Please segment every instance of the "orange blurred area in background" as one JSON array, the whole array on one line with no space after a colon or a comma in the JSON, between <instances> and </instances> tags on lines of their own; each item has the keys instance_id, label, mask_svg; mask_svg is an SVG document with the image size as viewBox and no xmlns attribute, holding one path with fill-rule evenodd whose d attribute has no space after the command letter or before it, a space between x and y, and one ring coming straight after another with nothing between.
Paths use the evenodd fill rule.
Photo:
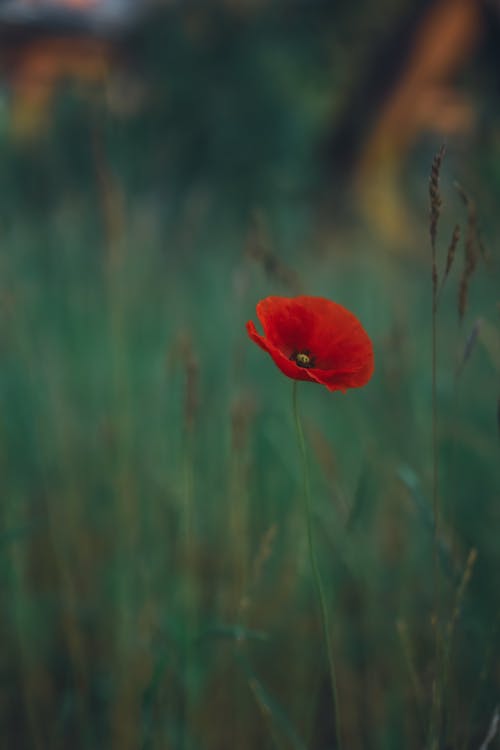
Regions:
<instances>
[{"instance_id":1,"label":"orange blurred area in background","mask_svg":"<svg viewBox=\"0 0 500 750\"><path fill-rule=\"evenodd\" d=\"M397 242L410 224L407 210L402 198L401 179L406 155L422 135L429 132L438 133L442 138L469 133L474 125L475 114L472 104L456 85L456 77L467 64L475 50L480 39L482 19L481 9L477 0L437 0L428 10L415 32L406 62L391 92L381 109L360 155L355 180L358 194L366 215L387 236L391 237Z\"/></svg>"},{"instance_id":2,"label":"orange blurred area in background","mask_svg":"<svg viewBox=\"0 0 500 750\"><path fill-rule=\"evenodd\" d=\"M22 46L11 55L8 64L10 71L11 102L10 123L12 136L20 139L33 137L50 125L51 106L59 86L69 83L86 89L105 86L115 55L114 45L109 41L90 37L74 38L60 36L32 41Z\"/></svg>"},{"instance_id":3,"label":"orange blurred area in background","mask_svg":"<svg viewBox=\"0 0 500 750\"><path fill-rule=\"evenodd\" d=\"M121 23L126 23L131 5L113 5L105 0L51 0L47 2L21 0L4 11L0 20L0 75L9 95L8 119L10 136L17 140L31 140L47 130L52 120L52 108L57 95L63 86L76 87L85 97L97 91L105 92L112 67L119 65L118 44L115 33ZM100 11L108 13L105 17Z\"/></svg>"}]
</instances>

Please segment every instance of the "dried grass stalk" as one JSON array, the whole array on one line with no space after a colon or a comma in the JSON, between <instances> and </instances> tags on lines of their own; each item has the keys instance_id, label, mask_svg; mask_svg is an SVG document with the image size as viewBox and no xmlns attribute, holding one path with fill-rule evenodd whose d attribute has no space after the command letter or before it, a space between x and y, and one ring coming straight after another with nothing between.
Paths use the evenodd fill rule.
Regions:
<instances>
[{"instance_id":1,"label":"dried grass stalk","mask_svg":"<svg viewBox=\"0 0 500 750\"><path fill-rule=\"evenodd\" d=\"M454 228L451 239L448 249L447 254L445 270L443 278L443 283L448 276L451 270L456 252L461 232L460 227L457 223Z\"/></svg>"},{"instance_id":2,"label":"dried grass stalk","mask_svg":"<svg viewBox=\"0 0 500 750\"><path fill-rule=\"evenodd\" d=\"M459 321L462 323L467 308L469 287L471 279L477 267L478 255L479 247L482 247L479 235L476 206L474 201L470 198L460 184L456 183L454 184L467 210L467 226L464 246L465 254L464 266L459 285L458 306Z\"/></svg>"},{"instance_id":3,"label":"dried grass stalk","mask_svg":"<svg viewBox=\"0 0 500 750\"><path fill-rule=\"evenodd\" d=\"M497 402L497 424L498 434L500 438L500 397L499 395Z\"/></svg>"},{"instance_id":4,"label":"dried grass stalk","mask_svg":"<svg viewBox=\"0 0 500 750\"><path fill-rule=\"evenodd\" d=\"M441 168L446 149L444 143L434 157L431 168L429 186L430 208L430 233L432 253L432 277L434 294L436 294L438 285L438 276L436 258L436 244L438 223L441 211L442 200L439 188L439 181Z\"/></svg>"},{"instance_id":5,"label":"dried grass stalk","mask_svg":"<svg viewBox=\"0 0 500 750\"><path fill-rule=\"evenodd\" d=\"M462 357L457 368L457 377L459 377L472 353L478 340L480 331L481 331L483 322L481 318L477 318L466 340L463 352Z\"/></svg>"},{"instance_id":6,"label":"dried grass stalk","mask_svg":"<svg viewBox=\"0 0 500 750\"><path fill-rule=\"evenodd\" d=\"M296 295L302 293L302 287L297 273L278 258L272 247L272 243L265 219L260 212L256 212L253 217L251 226L248 234L245 251L247 256L258 263L271 282L280 284L287 290Z\"/></svg>"}]
</instances>

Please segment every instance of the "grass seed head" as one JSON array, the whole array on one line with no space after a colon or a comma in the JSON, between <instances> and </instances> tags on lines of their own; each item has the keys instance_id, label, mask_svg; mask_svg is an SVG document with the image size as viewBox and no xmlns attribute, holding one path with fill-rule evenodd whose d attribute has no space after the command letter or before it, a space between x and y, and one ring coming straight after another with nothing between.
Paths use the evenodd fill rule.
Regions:
<instances>
[{"instance_id":1,"label":"grass seed head","mask_svg":"<svg viewBox=\"0 0 500 750\"><path fill-rule=\"evenodd\" d=\"M442 200L439 188L439 184L440 172L446 149L444 143L435 155L432 164L429 185L430 209L430 231L431 243L433 255L433 259L435 259L437 231L438 223L442 204Z\"/></svg>"}]
</instances>

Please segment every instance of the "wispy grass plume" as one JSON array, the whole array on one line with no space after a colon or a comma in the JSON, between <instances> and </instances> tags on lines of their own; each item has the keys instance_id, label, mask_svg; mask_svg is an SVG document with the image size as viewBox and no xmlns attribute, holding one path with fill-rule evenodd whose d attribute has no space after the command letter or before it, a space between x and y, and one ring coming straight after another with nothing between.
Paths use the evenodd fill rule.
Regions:
<instances>
[{"instance_id":1,"label":"wispy grass plume","mask_svg":"<svg viewBox=\"0 0 500 750\"><path fill-rule=\"evenodd\" d=\"M456 188L467 210L467 222L464 249L464 265L459 285L458 307L459 320L462 324L468 304L469 285L477 266L479 252L479 248L482 244L479 238L479 233L476 207L475 203L467 194L463 188L459 183L455 183Z\"/></svg>"},{"instance_id":2,"label":"wispy grass plume","mask_svg":"<svg viewBox=\"0 0 500 750\"><path fill-rule=\"evenodd\" d=\"M444 143L434 157L432 164L429 185L430 209L430 233L432 256L432 270L433 302L435 306L437 302L438 275L436 253L436 247L438 224L441 212L442 200L439 186L440 174L442 164L446 150Z\"/></svg>"}]
</instances>

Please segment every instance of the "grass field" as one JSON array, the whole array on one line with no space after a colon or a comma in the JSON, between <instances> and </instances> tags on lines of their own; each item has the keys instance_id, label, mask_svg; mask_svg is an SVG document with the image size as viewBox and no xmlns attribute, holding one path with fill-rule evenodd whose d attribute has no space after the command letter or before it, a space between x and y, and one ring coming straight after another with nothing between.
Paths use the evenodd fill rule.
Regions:
<instances>
[{"instance_id":1,"label":"grass field","mask_svg":"<svg viewBox=\"0 0 500 750\"><path fill-rule=\"evenodd\" d=\"M480 258L468 290L468 311L459 325L457 306L467 240L467 213L452 186L460 160L445 160L442 170L444 204L437 237L440 274L454 223L462 224L462 240L438 305L436 370L438 497L441 516L435 561L433 494L431 318L432 296L427 190L434 146L424 152L412 179L414 224L398 254L362 225L346 223L337 232L326 232L309 200L296 199L261 205L257 232L251 204L231 214L208 188L183 195L147 193L122 153L118 136L110 151L83 145L77 156L82 181L63 165L10 156L9 173L3 175L0 271L0 451L2 495L0 545L0 725L3 748L242 750L269 748L324 750L337 747L327 662L308 551L302 499L303 478L291 409L292 384L246 336L245 323L255 317L255 304L266 295L305 293L326 296L357 314L373 341L377 370L367 387L341 394L304 382L299 389L312 481L315 542L332 625L330 634L337 672L343 750L417 750L423 747L462 750L498 747L498 737L484 744L499 706L499 409L500 341L495 217L488 216L484 242L490 260ZM440 686L442 737L433 726L436 675Z\"/></svg>"}]
</instances>

